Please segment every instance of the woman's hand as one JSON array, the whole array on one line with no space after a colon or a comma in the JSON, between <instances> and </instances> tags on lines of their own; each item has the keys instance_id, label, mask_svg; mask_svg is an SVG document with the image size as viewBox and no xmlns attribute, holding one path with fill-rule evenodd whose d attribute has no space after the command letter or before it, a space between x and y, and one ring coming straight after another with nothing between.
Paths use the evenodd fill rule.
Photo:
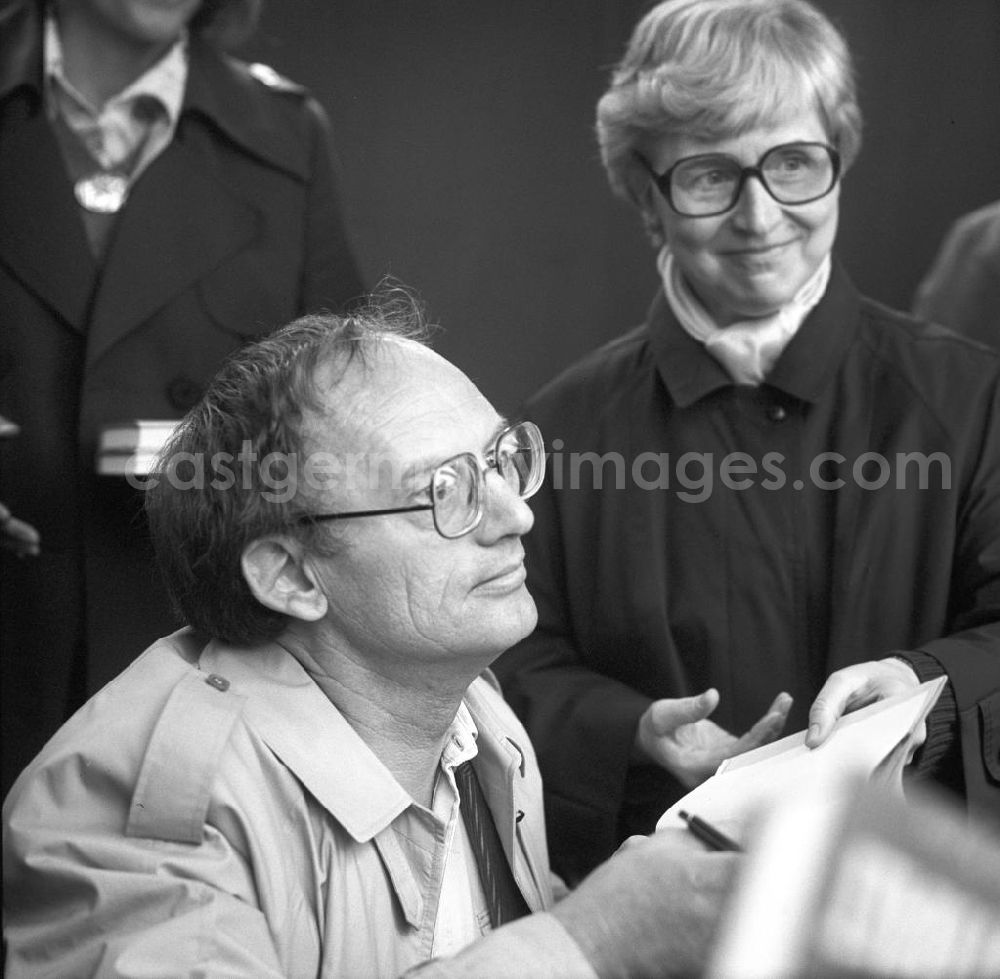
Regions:
<instances>
[{"instance_id":1,"label":"woman's hand","mask_svg":"<svg viewBox=\"0 0 1000 979\"><path fill-rule=\"evenodd\" d=\"M719 694L713 687L694 697L655 700L641 717L637 729L633 757L642 761L653 762L668 770L688 789L696 786L713 774L723 760L773 741L781 734L793 699L786 693L779 694L763 717L739 739L708 719L719 703Z\"/></svg>"},{"instance_id":2,"label":"woman's hand","mask_svg":"<svg viewBox=\"0 0 1000 979\"><path fill-rule=\"evenodd\" d=\"M831 674L815 699L810 710L806 746L814 748L823 743L832 731L835 723L843 714L867 705L916 688L920 681L913 669L905 662L895 657L848 666ZM922 724L914 741L914 747L921 745L927 735Z\"/></svg>"}]
</instances>

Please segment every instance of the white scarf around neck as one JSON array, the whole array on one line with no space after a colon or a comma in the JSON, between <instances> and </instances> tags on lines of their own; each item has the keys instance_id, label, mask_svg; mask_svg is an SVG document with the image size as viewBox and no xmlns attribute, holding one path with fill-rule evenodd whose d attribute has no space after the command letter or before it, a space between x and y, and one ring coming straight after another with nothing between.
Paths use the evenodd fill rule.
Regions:
<instances>
[{"instance_id":1,"label":"white scarf around neck","mask_svg":"<svg viewBox=\"0 0 1000 979\"><path fill-rule=\"evenodd\" d=\"M808 314L822 297L827 287L831 266L830 254L825 257L815 272L786 306L770 316L738 321L726 327L719 327L686 283L671 252L665 245L658 254L657 263L668 302L685 331L704 346L724 367L736 383L757 386L763 381Z\"/></svg>"}]
</instances>

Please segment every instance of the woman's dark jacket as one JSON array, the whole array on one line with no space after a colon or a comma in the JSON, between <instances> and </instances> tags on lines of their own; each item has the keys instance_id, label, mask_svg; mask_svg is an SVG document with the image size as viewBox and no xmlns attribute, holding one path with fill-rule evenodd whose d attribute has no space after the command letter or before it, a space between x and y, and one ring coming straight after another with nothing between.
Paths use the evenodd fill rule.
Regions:
<instances>
[{"instance_id":1,"label":"woman's dark jacket","mask_svg":"<svg viewBox=\"0 0 1000 979\"><path fill-rule=\"evenodd\" d=\"M574 881L631 832L647 832L681 787L659 769L628 766L637 721L653 698L690 696L715 685L722 697L713 719L735 735L747 730L782 689L796 698L786 732L803 729L809 707L825 678L839 667L904 650L926 677L946 670L952 684L931 727L934 740L948 742L962 726L964 782L970 804L1000 813L1000 358L985 348L862 298L836 265L828 289L761 387L735 386L715 360L678 325L661 293L647 323L584 358L529 401L524 415L540 425L550 453L546 484L532 503L537 521L526 539L528 586L540 609L537 631L499 661L497 674L535 744L544 775L553 869ZM945 764L948 744L927 745ZM961 784L962 770L944 776Z\"/></svg>"}]
</instances>

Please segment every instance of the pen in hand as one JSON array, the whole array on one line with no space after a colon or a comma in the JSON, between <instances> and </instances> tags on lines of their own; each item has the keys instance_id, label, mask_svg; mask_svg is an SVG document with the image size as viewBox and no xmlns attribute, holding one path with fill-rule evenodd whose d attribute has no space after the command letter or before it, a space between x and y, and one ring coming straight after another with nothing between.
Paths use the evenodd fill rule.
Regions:
<instances>
[{"instance_id":1,"label":"pen in hand","mask_svg":"<svg viewBox=\"0 0 1000 979\"><path fill-rule=\"evenodd\" d=\"M678 814L683 821L687 824L687 828L701 841L713 850L720 851L742 851L740 845L728 837L709 823L699 817L682 810Z\"/></svg>"}]
</instances>

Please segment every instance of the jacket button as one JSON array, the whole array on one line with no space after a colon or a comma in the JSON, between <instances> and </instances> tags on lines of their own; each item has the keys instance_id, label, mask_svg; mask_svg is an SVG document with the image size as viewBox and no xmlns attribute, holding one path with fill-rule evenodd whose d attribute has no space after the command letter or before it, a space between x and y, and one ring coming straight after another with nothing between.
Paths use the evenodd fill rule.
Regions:
<instances>
[{"instance_id":1,"label":"jacket button","mask_svg":"<svg viewBox=\"0 0 1000 979\"><path fill-rule=\"evenodd\" d=\"M206 676L205 681L207 684L222 692L226 692L230 685L230 681L222 676L213 673Z\"/></svg>"},{"instance_id":2,"label":"jacket button","mask_svg":"<svg viewBox=\"0 0 1000 979\"><path fill-rule=\"evenodd\" d=\"M784 421L786 419L787 415L786 409L780 405L771 405L767 413L771 421L776 423Z\"/></svg>"},{"instance_id":3,"label":"jacket button","mask_svg":"<svg viewBox=\"0 0 1000 979\"><path fill-rule=\"evenodd\" d=\"M168 383L166 390L167 398L173 407L180 412L186 412L200 401L202 393L201 386L188 378L178 377Z\"/></svg>"}]
</instances>

